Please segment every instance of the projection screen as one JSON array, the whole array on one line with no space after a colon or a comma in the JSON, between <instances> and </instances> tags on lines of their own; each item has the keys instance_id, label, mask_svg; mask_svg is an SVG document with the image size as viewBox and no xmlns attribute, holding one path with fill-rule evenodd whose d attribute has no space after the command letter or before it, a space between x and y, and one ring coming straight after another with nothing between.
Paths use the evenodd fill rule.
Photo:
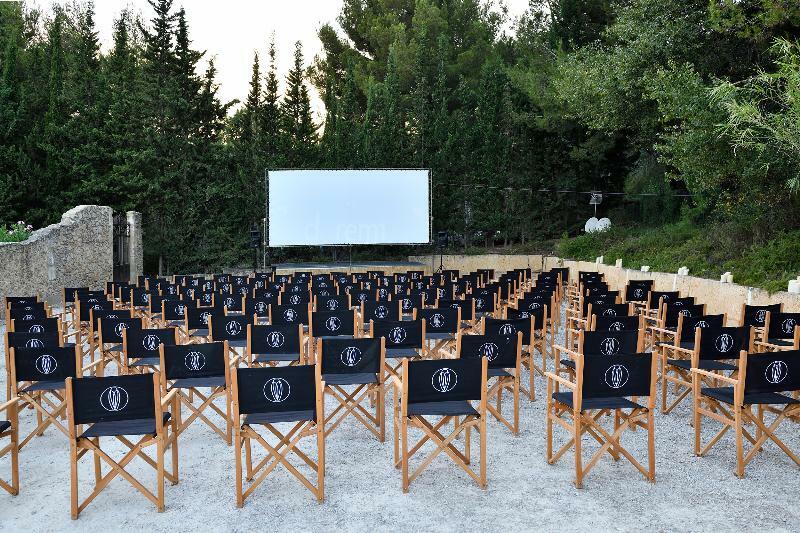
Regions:
<instances>
[{"instance_id":1,"label":"projection screen","mask_svg":"<svg viewBox=\"0 0 800 533\"><path fill-rule=\"evenodd\" d=\"M267 174L268 218L268 245L272 247L306 245L391 244L418 244L430 242L430 170L372 169L368 170L270 170Z\"/></svg>"}]
</instances>

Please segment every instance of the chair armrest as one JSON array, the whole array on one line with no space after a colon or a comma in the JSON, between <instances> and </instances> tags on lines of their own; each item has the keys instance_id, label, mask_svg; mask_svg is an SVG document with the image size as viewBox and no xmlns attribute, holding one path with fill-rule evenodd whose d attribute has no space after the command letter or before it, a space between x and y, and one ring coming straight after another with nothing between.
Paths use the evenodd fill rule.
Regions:
<instances>
[{"instance_id":1,"label":"chair armrest","mask_svg":"<svg viewBox=\"0 0 800 533\"><path fill-rule=\"evenodd\" d=\"M654 332L657 332L671 335L675 335L676 332L668 329L656 327L654 326L650 326L649 329Z\"/></svg>"},{"instance_id":2,"label":"chair armrest","mask_svg":"<svg viewBox=\"0 0 800 533\"><path fill-rule=\"evenodd\" d=\"M544 376L549 380L555 381L561 384L570 389L575 390L576 386L576 383L572 382L565 378L554 374L550 372L545 372Z\"/></svg>"},{"instance_id":3,"label":"chair armrest","mask_svg":"<svg viewBox=\"0 0 800 533\"><path fill-rule=\"evenodd\" d=\"M14 397L2 404L0 404L0 411L6 411L11 407L20 402L21 398L17 397Z\"/></svg>"},{"instance_id":4,"label":"chair armrest","mask_svg":"<svg viewBox=\"0 0 800 533\"><path fill-rule=\"evenodd\" d=\"M692 368L691 373L706 376L713 379L720 380L729 384L734 385L738 384L738 380L719 374L715 374L711 372L702 369Z\"/></svg>"},{"instance_id":5,"label":"chair armrest","mask_svg":"<svg viewBox=\"0 0 800 533\"><path fill-rule=\"evenodd\" d=\"M161 405L162 409L168 405L174 398L177 394L178 393L178 389L171 389L161 400Z\"/></svg>"}]
</instances>

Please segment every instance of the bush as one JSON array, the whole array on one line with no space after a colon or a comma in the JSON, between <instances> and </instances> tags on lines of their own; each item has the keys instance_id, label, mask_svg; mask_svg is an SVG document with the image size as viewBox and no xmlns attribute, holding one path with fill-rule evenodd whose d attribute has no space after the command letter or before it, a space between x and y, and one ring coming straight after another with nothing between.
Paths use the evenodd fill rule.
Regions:
<instances>
[{"instance_id":1,"label":"bush","mask_svg":"<svg viewBox=\"0 0 800 533\"><path fill-rule=\"evenodd\" d=\"M4 226L0 226L0 242L20 242L29 238L33 231L33 227L23 221L19 221L7 228Z\"/></svg>"}]
</instances>

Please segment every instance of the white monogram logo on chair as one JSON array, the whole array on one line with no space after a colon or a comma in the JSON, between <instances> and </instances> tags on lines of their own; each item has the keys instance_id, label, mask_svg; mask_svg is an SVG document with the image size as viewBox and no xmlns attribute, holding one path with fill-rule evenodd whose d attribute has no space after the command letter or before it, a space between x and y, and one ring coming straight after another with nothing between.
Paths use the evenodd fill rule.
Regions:
<instances>
[{"instance_id":1,"label":"white monogram logo on chair","mask_svg":"<svg viewBox=\"0 0 800 533\"><path fill-rule=\"evenodd\" d=\"M47 375L53 373L56 369L58 365L56 359L52 356L48 354L43 354L36 358L35 365L36 369L42 374Z\"/></svg>"},{"instance_id":2,"label":"white monogram logo on chair","mask_svg":"<svg viewBox=\"0 0 800 533\"><path fill-rule=\"evenodd\" d=\"M612 331L621 331L625 328L622 322L617 321L613 323L609 326L609 330Z\"/></svg>"},{"instance_id":3,"label":"white monogram logo on chair","mask_svg":"<svg viewBox=\"0 0 800 533\"><path fill-rule=\"evenodd\" d=\"M457 383L457 375L455 371L447 367L443 367L435 371L432 376L432 387L440 393L447 393L454 389Z\"/></svg>"},{"instance_id":4,"label":"white monogram logo on chair","mask_svg":"<svg viewBox=\"0 0 800 533\"><path fill-rule=\"evenodd\" d=\"M445 319L443 315L438 313L436 313L431 316L431 326L436 329L442 328L445 324Z\"/></svg>"},{"instance_id":5,"label":"white monogram logo on chair","mask_svg":"<svg viewBox=\"0 0 800 533\"><path fill-rule=\"evenodd\" d=\"M183 304L177 304L174 309L176 316L181 316L182 318L185 314L186 306Z\"/></svg>"},{"instance_id":6,"label":"white monogram logo on chair","mask_svg":"<svg viewBox=\"0 0 800 533\"><path fill-rule=\"evenodd\" d=\"M124 322L120 322L116 324L115 323L114 330L117 337L121 338L124 330L128 329L129 325Z\"/></svg>"},{"instance_id":7,"label":"white monogram logo on chair","mask_svg":"<svg viewBox=\"0 0 800 533\"><path fill-rule=\"evenodd\" d=\"M265 303L261 301L255 303L255 310L257 314L262 314L266 313L267 309L267 307Z\"/></svg>"},{"instance_id":8,"label":"white monogram logo on chair","mask_svg":"<svg viewBox=\"0 0 800 533\"><path fill-rule=\"evenodd\" d=\"M526 311L521 311L519 314L519 318L526 319L530 318L530 314Z\"/></svg>"},{"instance_id":9,"label":"white monogram logo on chair","mask_svg":"<svg viewBox=\"0 0 800 533\"><path fill-rule=\"evenodd\" d=\"M358 301L363 302L367 300L367 294L362 292L363 293L359 293L358 297Z\"/></svg>"},{"instance_id":10,"label":"white monogram logo on chair","mask_svg":"<svg viewBox=\"0 0 800 533\"><path fill-rule=\"evenodd\" d=\"M679 315L686 317L691 317L691 312L687 309L683 309L679 311Z\"/></svg>"},{"instance_id":11,"label":"white monogram logo on chair","mask_svg":"<svg viewBox=\"0 0 800 533\"><path fill-rule=\"evenodd\" d=\"M290 384L285 379L278 377L273 377L266 382L263 388L263 394L268 401L274 403L279 403L285 401L289 396L291 392Z\"/></svg>"},{"instance_id":12,"label":"white monogram logo on chair","mask_svg":"<svg viewBox=\"0 0 800 533\"><path fill-rule=\"evenodd\" d=\"M33 338L35 339L30 339L25 343L25 347L30 348L42 348L44 347L44 343L39 339Z\"/></svg>"},{"instance_id":13,"label":"white monogram logo on chair","mask_svg":"<svg viewBox=\"0 0 800 533\"><path fill-rule=\"evenodd\" d=\"M394 344L398 344L404 341L407 337L407 333L405 329L401 327L393 327L389 333L389 338L390 342Z\"/></svg>"},{"instance_id":14,"label":"white monogram logo on chair","mask_svg":"<svg viewBox=\"0 0 800 533\"><path fill-rule=\"evenodd\" d=\"M207 325L209 321L211 314L210 312L204 312L200 314L200 319L203 324Z\"/></svg>"},{"instance_id":15,"label":"white monogram logo on chair","mask_svg":"<svg viewBox=\"0 0 800 533\"><path fill-rule=\"evenodd\" d=\"M413 304L410 298L404 298L402 301L402 306L403 310L408 310L412 309Z\"/></svg>"},{"instance_id":16,"label":"white monogram logo on chair","mask_svg":"<svg viewBox=\"0 0 800 533\"><path fill-rule=\"evenodd\" d=\"M34 324L29 327L28 332L33 333L42 333L44 332L44 328L42 325L38 324Z\"/></svg>"},{"instance_id":17,"label":"white monogram logo on chair","mask_svg":"<svg viewBox=\"0 0 800 533\"><path fill-rule=\"evenodd\" d=\"M359 348L355 347L347 347L341 352L340 356L341 362L347 366L353 367L361 361L362 357L362 352Z\"/></svg>"},{"instance_id":18,"label":"white monogram logo on chair","mask_svg":"<svg viewBox=\"0 0 800 533\"><path fill-rule=\"evenodd\" d=\"M485 306L485 302L483 298L475 298L475 306L477 310L485 309L484 308Z\"/></svg>"},{"instance_id":19,"label":"white monogram logo on chair","mask_svg":"<svg viewBox=\"0 0 800 533\"><path fill-rule=\"evenodd\" d=\"M483 344L479 347L478 352L481 356L486 358L490 361L492 361L498 356L499 352L499 348L496 344L491 342L488 342Z\"/></svg>"},{"instance_id":20,"label":"white monogram logo on chair","mask_svg":"<svg viewBox=\"0 0 800 533\"><path fill-rule=\"evenodd\" d=\"M788 375L788 366L783 360L774 360L765 368L765 377L768 382L774 384L778 384L785 380Z\"/></svg>"},{"instance_id":21,"label":"white monogram logo on chair","mask_svg":"<svg viewBox=\"0 0 800 533\"><path fill-rule=\"evenodd\" d=\"M242 326L237 320L232 320L227 323L225 327L227 333L231 336L235 336L240 334L243 330Z\"/></svg>"},{"instance_id":22,"label":"white monogram logo on chair","mask_svg":"<svg viewBox=\"0 0 800 533\"><path fill-rule=\"evenodd\" d=\"M28 314L23 316L23 321L33 320L34 319L34 315Z\"/></svg>"},{"instance_id":23,"label":"white monogram logo on chair","mask_svg":"<svg viewBox=\"0 0 800 533\"><path fill-rule=\"evenodd\" d=\"M620 343L619 340L613 337L609 337L602 340L600 345L600 349L602 354L608 356L616 355L619 351L620 347Z\"/></svg>"},{"instance_id":24,"label":"white monogram logo on chair","mask_svg":"<svg viewBox=\"0 0 800 533\"><path fill-rule=\"evenodd\" d=\"M100 395L99 399L101 407L107 411L112 412L117 412L126 408L129 398L128 392L124 388L117 386L112 386L105 389Z\"/></svg>"},{"instance_id":25,"label":"white monogram logo on chair","mask_svg":"<svg viewBox=\"0 0 800 533\"><path fill-rule=\"evenodd\" d=\"M194 371L199 371L203 369L206 363L206 359L203 353L194 351L188 353L185 357L185 365L187 369Z\"/></svg>"},{"instance_id":26,"label":"white monogram logo on chair","mask_svg":"<svg viewBox=\"0 0 800 533\"><path fill-rule=\"evenodd\" d=\"M720 353L726 353L732 349L734 341L733 337L729 334L723 333L716 338L715 343L716 350Z\"/></svg>"},{"instance_id":27,"label":"white monogram logo on chair","mask_svg":"<svg viewBox=\"0 0 800 533\"><path fill-rule=\"evenodd\" d=\"M781 326L781 330L783 333L788 335L793 334L797 321L793 318L787 318L782 322Z\"/></svg>"},{"instance_id":28,"label":"white monogram logo on chair","mask_svg":"<svg viewBox=\"0 0 800 533\"><path fill-rule=\"evenodd\" d=\"M531 310L535 310L540 308L541 306L542 305L538 302L533 302L528 305L528 309Z\"/></svg>"},{"instance_id":29,"label":"white monogram logo on chair","mask_svg":"<svg viewBox=\"0 0 800 533\"><path fill-rule=\"evenodd\" d=\"M605 382L608 386L614 389L618 389L624 386L628 382L630 375L628 370L624 365L618 364L614 364L607 369L604 376Z\"/></svg>"},{"instance_id":30,"label":"white monogram logo on chair","mask_svg":"<svg viewBox=\"0 0 800 533\"><path fill-rule=\"evenodd\" d=\"M224 301L224 306L229 309L233 307L234 303L234 299L231 297L226 297Z\"/></svg>"},{"instance_id":31,"label":"white monogram logo on chair","mask_svg":"<svg viewBox=\"0 0 800 533\"><path fill-rule=\"evenodd\" d=\"M499 329L498 333L501 335L508 336L513 335L516 331L516 329L514 325L510 324L502 324Z\"/></svg>"},{"instance_id":32,"label":"white monogram logo on chair","mask_svg":"<svg viewBox=\"0 0 800 533\"><path fill-rule=\"evenodd\" d=\"M375 309L374 314L378 319L384 319L388 316L389 312L387 307L383 305L380 305Z\"/></svg>"},{"instance_id":33,"label":"white monogram logo on chair","mask_svg":"<svg viewBox=\"0 0 800 533\"><path fill-rule=\"evenodd\" d=\"M289 299L289 303L293 305L297 305L301 303L301 299L299 295L295 294L292 294Z\"/></svg>"},{"instance_id":34,"label":"white monogram logo on chair","mask_svg":"<svg viewBox=\"0 0 800 533\"><path fill-rule=\"evenodd\" d=\"M710 327L709 323L708 322L704 320L700 320L695 324L695 328L706 328Z\"/></svg>"},{"instance_id":35,"label":"white monogram logo on chair","mask_svg":"<svg viewBox=\"0 0 800 533\"><path fill-rule=\"evenodd\" d=\"M643 289L639 288L635 288L633 292L633 296L638 299L643 297L644 296L644 292Z\"/></svg>"},{"instance_id":36,"label":"white monogram logo on chair","mask_svg":"<svg viewBox=\"0 0 800 533\"><path fill-rule=\"evenodd\" d=\"M337 317L333 316L326 319L325 324L326 329L331 332L334 332L339 330L341 326L341 320Z\"/></svg>"},{"instance_id":37,"label":"white monogram logo on chair","mask_svg":"<svg viewBox=\"0 0 800 533\"><path fill-rule=\"evenodd\" d=\"M327 300L326 305L327 309L332 311L337 309L339 305L338 301L334 299L331 299Z\"/></svg>"},{"instance_id":38,"label":"white monogram logo on chair","mask_svg":"<svg viewBox=\"0 0 800 533\"><path fill-rule=\"evenodd\" d=\"M150 299L150 295L147 293L143 293L142 296L142 301L145 303L149 303Z\"/></svg>"},{"instance_id":39,"label":"white monogram logo on chair","mask_svg":"<svg viewBox=\"0 0 800 533\"><path fill-rule=\"evenodd\" d=\"M288 322L294 322L297 318L297 312L293 309L289 308L284 311L283 315L284 319Z\"/></svg>"},{"instance_id":40,"label":"white monogram logo on chair","mask_svg":"<svg viewBox=\"0 0 800 533\"><path fill-rule=\"evenodd\" d=\"M615 309L611 308L608 308L604 310L602 314L604 316L616 316L617 314Z\"/></svg>"},{"instance_id":41,"label":"white monogram logo on chair","mask_svg":"<svg viewBox=\"0 0 800 533\"><path fill-rule=\"evenodd\" d=\"M157 335L149 334L143 338L142 343L143 348L148 351L153 351L157 350L161 342Z\"/></svg>"},{"instance_id":42,"label":"white monogram logo on chair","mask_svg":"<svg viewBox=\"0 0 800 533\"><path fill-rule=\"evenodd\" d=\"M273 331L268 334L267 339L267 343L270 347L274 348L278 348L283 346L285 341L284 336L281 332Z\"/></svg>"},{"instance_id":43,"label":"white monogram logo on chair","mask_svg":"<svg viewBox=\"0 0 800 533\"><path fill-rule=\"evenodd\" d=\"M755 311L754 318L755 322L759 324L764 324L766 317L767 311L762 309Z\"/></svg>"}]
</instances>

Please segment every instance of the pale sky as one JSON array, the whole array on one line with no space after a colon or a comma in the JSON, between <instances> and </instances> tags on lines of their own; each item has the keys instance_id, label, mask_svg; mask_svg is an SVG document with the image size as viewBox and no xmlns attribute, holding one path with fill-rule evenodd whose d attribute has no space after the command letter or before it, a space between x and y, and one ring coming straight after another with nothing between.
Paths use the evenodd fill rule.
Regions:
<instances>
[{"instance_id":1,"label":"pale sky","mask_svg":"<svg viewBox=\"0 0 800 533\"><path fill-rule=\"evenodd\" d=\"M220 94L222 101L237 99L244 100L248 92L254 51L258 51L263 73L268 65L267 51L269 41L274 31L277 50L277 65L281 81L293 62L294 43L298 40L302 42L306 65L321 52L321 44L317 36L317 30L328 21L338 28L336 22L343 0L175 0L173 9L177 10L181 5L186 9L193 48L207 51L200 71L205 70L205 60L214 55ZM96 24L102 47L106 49L111 46L113 22L127 5L135 12L141 12L147 22L153 15L147 0L95 0ZM512 17L520 16L527 7L529 0L504 0ZM316 92L310 86L319 122L323 108ZM33 4L69 3L69 0L33 0Z\"/></svg>"}]
</instances>

